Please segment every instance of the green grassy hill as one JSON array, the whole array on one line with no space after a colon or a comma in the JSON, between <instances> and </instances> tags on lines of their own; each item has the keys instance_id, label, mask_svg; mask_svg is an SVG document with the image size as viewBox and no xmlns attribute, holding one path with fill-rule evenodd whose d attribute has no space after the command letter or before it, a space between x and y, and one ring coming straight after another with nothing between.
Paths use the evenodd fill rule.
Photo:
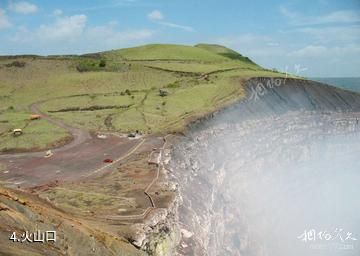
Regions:
<instances>
[{"instance_id":1,"label":"green grassy hill","mask_svg":"<svg viewBox=\"0 0 360 256\"><path fill-rule=\"evenodd\" d=\"M41 101L40 108L46 113L71 125L96 132L101 131L127 132L137 130L147 133L181 131L190 120L244 97L241 81L250 77L263 76L281 76L282 74L263 69L242 55L222 46L201 44L196 46L170 45L151 44L143 46L78 56L51 56L47 57L33 56L1 56L0 61L0 151L16 150L20 149L27 150L46 148L68 141L68 134L61 128L42 120L30 121L29 104ZM25 135L13 138L11 131L17 128L23 129ZM159 92L160 88L166 90L168 95L162 97Z\"/></svg>"},{"instance_id":2,"label":"green grassy hill","mask_svg":"<svg viewBox=\"0 0 360 256\"><path fill-rule=\"evenodd\" d=\"M196 47L180 45L162 44L151 44L149 45L141 46L137 47L115 50L103 53L108 57L113 58L123 58L127 60L185 60L192 61L190 60L201 61L208 61L212 62L217 61L227 61L226 57L221 56L215 53L210 52L204 49Z\"/></svg>"},{"instance_id":3,"label":"green grassy hill","mask_svg":"<svg viewBox=\"0 0 360 256\"><path fill-rule=\"evenodd\" d=\"M214 44L198 44L194 46L201 49L204 49L213 53L215 53L221 56L234 60L238 60L246 63L250 63L256 65L253 61L248 58L233 50L223 46Z\"/></svg>"}]
</instances>

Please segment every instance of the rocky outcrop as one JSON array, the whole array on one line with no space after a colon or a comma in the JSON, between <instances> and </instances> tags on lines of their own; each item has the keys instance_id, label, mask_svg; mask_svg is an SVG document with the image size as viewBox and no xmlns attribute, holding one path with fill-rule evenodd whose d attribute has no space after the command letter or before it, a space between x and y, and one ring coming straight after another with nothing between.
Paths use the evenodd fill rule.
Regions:
<instances>
[{"instance_id":1,"label":"rocky outcrop","mask_svg":"<svg viewBox=\"0 0 360 256\"><path fill-rule=\"evenodd\" d=\"M173 255L173 252L179 241L178 212L177 214L178 204L175 199L173 203L168 209L163 208L159 208L153 209L149 212L146 218L143 223L134 224L131 228L131 232L127 238L134 246L146 252L150 255L163 256L169 256Z\"/></svg>"},{"instance_id":2,"label":"rocky outcrop","mask_svg":"<svg viewBox=\"0 0 360 256\"><path fill-rule=\"evenodd\" d=\"M127 238L134 246L150 255L163 256L172 256L180 240L180 231L178 217L178 209L180 201L180 195L177 190L177 183L170 181L167 176L168 174L167 169L170 158L170 149L166 147L167 143L165 143L162 149L158 152L153 152L154 154L150 155L149 160L155 158L152 163L157 165L160 171L165 177L163 182L158 182L161 192L170 192L175 195L172 200L169 201L166 208L150 208L145 218L141 223L135 224L132 226Z\"/></svg>"}]
</instances>

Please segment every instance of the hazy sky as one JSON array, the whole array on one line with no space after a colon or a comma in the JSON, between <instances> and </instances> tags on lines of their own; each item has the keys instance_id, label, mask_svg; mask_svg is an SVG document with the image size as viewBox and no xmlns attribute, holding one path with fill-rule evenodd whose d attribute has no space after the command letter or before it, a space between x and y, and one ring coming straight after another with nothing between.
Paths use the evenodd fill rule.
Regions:
<instances>
[{"instance_id":1,"label":"hazy sky","mask_svg":"<svg viewBox=\"0 0 360 256\"><path fill-rule=\"evenodd\" d=\"M83 0L77 1L59 0L43 1L39 0L19 1L0 0L0 55L19 54L46 54L83 53L113 49L151 43L161 43L194 44L201 42L222 44L238 51L265 67L285 70L305 76L360 76L360 0L319 0L307 1L297 0L247 1L237 0L207 1L191 0Z\"/></svg>"}]
</instances>

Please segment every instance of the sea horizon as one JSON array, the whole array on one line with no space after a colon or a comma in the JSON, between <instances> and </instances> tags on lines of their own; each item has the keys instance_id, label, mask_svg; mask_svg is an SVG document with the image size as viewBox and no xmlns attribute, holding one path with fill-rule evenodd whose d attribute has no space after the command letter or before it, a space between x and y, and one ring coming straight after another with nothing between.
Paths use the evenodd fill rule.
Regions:
<instances>
[{"instance_id":1,"label":"sea horizon","mask_svg":"<svg viewBox=\"0 0 360 256\"><path fill-rule=\"evenodd\" d=\"M360 92L360 77L309 77L309 79L327 84L335 86L341 88L354 91L356 92Z\"/></svg>"}]
</instances>

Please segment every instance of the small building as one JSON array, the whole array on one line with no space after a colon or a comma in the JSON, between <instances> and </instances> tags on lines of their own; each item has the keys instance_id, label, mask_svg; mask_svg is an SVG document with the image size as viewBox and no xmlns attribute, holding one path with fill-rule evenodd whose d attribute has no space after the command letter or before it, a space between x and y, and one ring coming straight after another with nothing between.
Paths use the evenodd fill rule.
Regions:
<instances>
[{"instance_id":1,"label":"small building","mask_svg":"<svg viewBox=\"0 0 360 256\"><path fill-rule=\"evenodd\" d=\"M41 119L41 116L37 114L33 114L31 115L30 116L30 120L36 120Z\"/></svg>"},{"instance_id":2,"label":"small building","mask_svg":"<svg viewBox=\"0 0 360 256\"><path fill-rule=\"evenodd\" d=\"M23 134L23 133L22 129L14 129L12 133L13 133L13 136L19 136Z\"/></svg>"}]
</instances>

